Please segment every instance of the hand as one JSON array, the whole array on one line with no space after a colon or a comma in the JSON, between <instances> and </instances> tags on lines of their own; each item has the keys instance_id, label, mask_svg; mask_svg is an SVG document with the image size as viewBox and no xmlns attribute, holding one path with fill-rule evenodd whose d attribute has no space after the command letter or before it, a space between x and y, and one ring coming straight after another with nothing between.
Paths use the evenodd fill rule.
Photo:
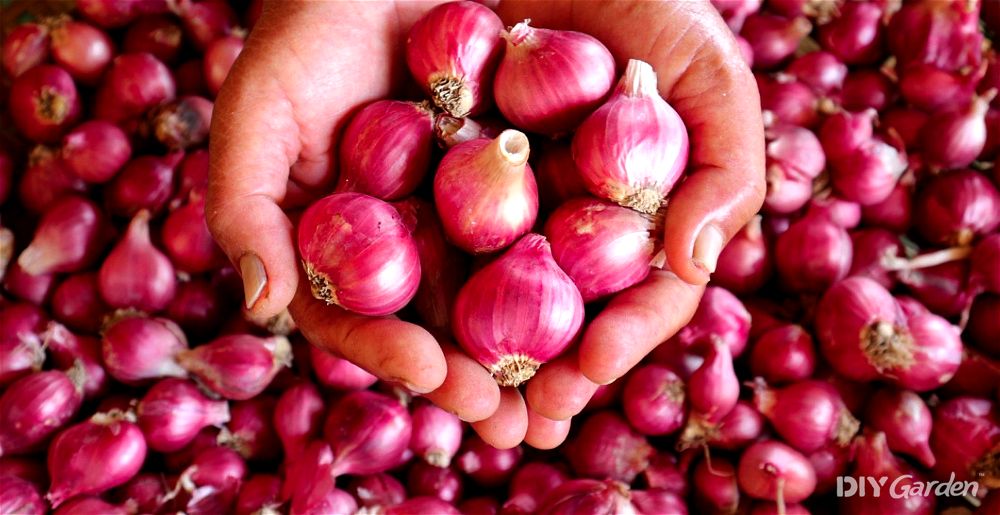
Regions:
<instances>
[{"instance_id":1,"label":"hand","mask_svg":"<svg viewBox=\"0 0 1000 515\"><path fill-rule=\"evenodd\" d=\"M270 317L287 307L308 340L352 361L380 377L405 384L468 421L485 440L501 448L524 442L539 448L553 448L566 438L570 417L580 412L598 386L620 378L653 348L681 328L693 314L722 246L759 209L764 193L763 127L756 85L724 23L708 2L503 2L496 8L507 26L530 17L534 26L583 31L605 42L622 66L630 57L649 61L658 72L660 91L684 119L692 140L688 179L673 192L666 216L665 245L670 271L655 271L645 282L617 295L587 328L577 350L543 366L527 386L527 402L516 389L500 390L484 368L447 342L441 345L422 328L390 317L366 318L314 301L299 272L293 226L282 208L300 207L308 192L328 192L336 175L335 144L352 110L368 102L393 95L410 79L401 53L408 29L433 3L275 2L267 6L217 99L211 139L211 179L207 213L212 232L243 277L248 305L254 316Z\"/></svg>"}]
</instances>

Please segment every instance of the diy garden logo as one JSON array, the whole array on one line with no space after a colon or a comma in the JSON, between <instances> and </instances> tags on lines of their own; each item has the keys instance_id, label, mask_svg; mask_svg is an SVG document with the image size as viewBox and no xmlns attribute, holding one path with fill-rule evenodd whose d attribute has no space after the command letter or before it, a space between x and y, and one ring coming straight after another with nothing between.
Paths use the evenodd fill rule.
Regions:
<instances>
[{"instance_id":1,"label":"diy garden logo","mask_svg":"<svg viewBox=\"0 0 1000 515\"><path fill-rule=\"evenodd\" d=\"M954 497L977 496L979 489L979 483L975 481L956 481L955 473L951 473L948 481L932 481L926 482L914 480L912 475L906 474L897 477L890 482L890 476L837 476L836 497L879 497L886 493L894 499L902 499L921 496Z\"/></svg>"}]
</instances>

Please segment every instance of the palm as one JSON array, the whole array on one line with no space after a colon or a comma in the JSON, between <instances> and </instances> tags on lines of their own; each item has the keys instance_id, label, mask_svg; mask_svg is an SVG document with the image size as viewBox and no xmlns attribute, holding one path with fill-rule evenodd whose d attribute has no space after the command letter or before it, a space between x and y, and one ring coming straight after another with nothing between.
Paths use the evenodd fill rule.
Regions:
<instances>
[{"instance_id":1,"label":"palm","mask_svg":"<svg viewBox=\"0 0 1000 515\"><path fill-rule=\"evenodd\" d=\"M657 344L681 328L695 310L701 291L708 274L698 262L699 233L709 224L725 237L733 234L758 208L762 197L763 137L755 86L724 25L707 3L677 2L580 2L504 2L496 9L507 26L530 17L536 26L586 31L606 43L620 64L631 58L647 60L658 70L661 91L685 120L691 134L693 173L672 197L664 242L672 272L656 272L644 283L619 295L587 329L578 351L545 366L527 388L527 407L517 390L500 391L484 369L447 345L443 354L437 342L421 328L392 319L368 319L317 303L299 283L291 224L277 205L292 206L310 197L302 192L328 192L336 169L335 146L340 129L352 110L369 101L393 95L409 80L401 52L408 27L433 4L411 2L363 4L340 2L275 3L257 25L217 104L212 143L213 177L209 216L213 231L235 263L248 250L260 255L267 271L267 291L253 307L255 315L269 316L288 306L307 339L342 355L384 378L400 380L419 390L437 389L428 397L469 420L483 420L474 426L486 440L506 447L524 440L546 448L559 443L568 429L568 418L580 411L598 385L619 378Z\"/></svg>"}]
</instances>

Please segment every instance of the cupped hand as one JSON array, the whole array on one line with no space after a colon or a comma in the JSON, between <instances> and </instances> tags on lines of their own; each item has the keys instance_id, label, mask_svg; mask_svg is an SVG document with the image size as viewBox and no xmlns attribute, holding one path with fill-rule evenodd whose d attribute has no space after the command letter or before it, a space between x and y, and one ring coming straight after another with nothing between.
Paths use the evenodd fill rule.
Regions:
<instances>
[{"instance_id":1,"label":"cupped hand","mask_svg":"<svg viewBox=\"0 0 1000 515\"><path fill-rule=\"evenodd\" d=\"M299 269L293 226L286 212L330 191L336 175L336 141L351 112L368 102L395 95L410 81L402 53L408 29L434 2L276 2L267 4L216 101L211 140L211 177L207 211L210 229L243 278L248 309L259 318L274 316L287 307L307 339L387 380L399 382L469 421L484 440L502 448L524 442L540 448L556 447L567 436L570 418L581 411L597 387L621 377L656 346L681 328L691 317L723 245L759 209L764 193L764 138L757 88L726 26L708 2L567 1L501 2L496 10L507 26L531 17L533 26L588 32L606 44L622 67L630 57L645 60L657 69L660 91L686 122L692 144L687 178L671 195L666 214L664 244L670 271L654 271L646 281L617 295L587 327L576 350L542 367L528 384L525 399L516 388L500 390L486 370L449 342L440 342L421 327L390 317L372 318L356 315L313 299Z\"/></svg>"}]
</instances>

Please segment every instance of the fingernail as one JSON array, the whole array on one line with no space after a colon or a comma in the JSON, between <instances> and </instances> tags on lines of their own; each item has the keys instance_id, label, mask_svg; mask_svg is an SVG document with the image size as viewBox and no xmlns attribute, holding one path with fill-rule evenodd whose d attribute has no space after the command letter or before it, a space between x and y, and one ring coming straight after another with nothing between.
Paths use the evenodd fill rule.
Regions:
<instances>
[{"instance_id":1,"label":"fingernail","mask_svg":"<svg viewBox=\"0 0 1000 515\"><path fill-rule=\"evenodd\" d=\"M251 309L261 296L267 284L267 276L262 262L256 254L252 253L246 253L240 258L239 262L240 272L244 283L245 303L247 309Z\"/></svg>"},{"instance_id":2,"label":"fingernail","mask_svg":"<svg viewBox=\"0 0 1000 515\"><path fill-rule=\"evenodd\" d=\"M717 264L718 258L724 246L724 237L722 233L716 226L709 224L702 229L695 241L693 252L693 261L694 265L710 274L715 272Z\"/></svg>"},{"instance_id":3,"label":"fingernail","mask_svg":"<svg viewBox=\"0 0 1000 515\"><path fill-rule=\"evenodd\" d=\"M435 389L420 388L406 381L399 378L390 378L389 381L397 383L407 389L414 393L419 394L424 394L429 393Z\"/></svg>"}]
</instances>

